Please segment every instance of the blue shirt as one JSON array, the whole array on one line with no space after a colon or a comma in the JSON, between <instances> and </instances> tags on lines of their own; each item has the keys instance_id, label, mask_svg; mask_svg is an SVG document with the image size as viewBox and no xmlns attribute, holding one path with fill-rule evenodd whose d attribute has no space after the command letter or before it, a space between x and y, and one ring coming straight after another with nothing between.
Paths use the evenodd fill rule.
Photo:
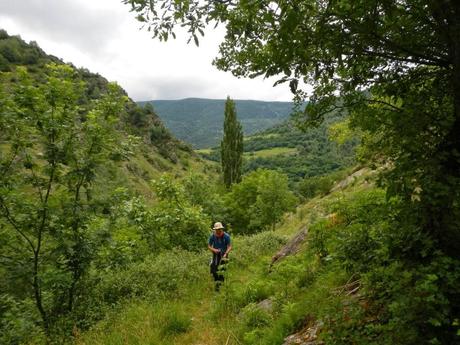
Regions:
<instances>
[{"instance_id":1,"label":"blue shirt","mask_svg":"<svg viewBox=\"0 0 460 345\"><path fill-rule=\"evenodd\" d=\"M214 234L213 234L209 237L208 244L214 248L219 249L222 255L225 254L226 251L228 247L231 243L230 235L225 232L224 231L224 235L222 237L218 237Z\"/></svg>"}]
</instances>

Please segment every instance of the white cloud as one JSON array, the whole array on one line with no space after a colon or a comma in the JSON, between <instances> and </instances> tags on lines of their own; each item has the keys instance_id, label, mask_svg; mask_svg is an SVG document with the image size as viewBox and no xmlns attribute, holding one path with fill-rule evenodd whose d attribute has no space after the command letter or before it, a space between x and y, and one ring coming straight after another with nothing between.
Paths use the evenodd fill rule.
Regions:
<instances>
[{"instance_id":1,"label":"white cloud","mask_svg":"<svg viewBox=\"0 0 460 345\"><path fill-rule=\"evenodd\" d=\"M113 0L1 0L0 5L0 26L12 34L19 34L27 41L34 40L48 53L59 57L79 67L85 67L113 81L117 81L134 100L165 99L177 99L189 97L224 98L228 95L235 99L290 100L291 95L286 86L272 87L274 80L261 80L237 79L230 74L219 71L210 63L217 54L219 42L223 36L223 30L211 30L201 42L200 47L186 43L186 35L179 35L177 40L170 40L166 43L151 39L148 32L139 29L140 25L134 18L134 14L129 12L129 7Z\"/></svg>"}]
</instances>

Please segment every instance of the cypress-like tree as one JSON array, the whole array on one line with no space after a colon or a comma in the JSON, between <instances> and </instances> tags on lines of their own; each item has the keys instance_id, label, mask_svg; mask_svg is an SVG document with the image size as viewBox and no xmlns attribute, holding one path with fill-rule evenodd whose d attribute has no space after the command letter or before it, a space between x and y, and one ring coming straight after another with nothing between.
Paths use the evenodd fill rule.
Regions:
<instances>
[{"instance_id":1,"label":"cypress-like tree","mask_svg":"<svg viewBox=\"0 0 460 345\"><path fill-rule=\"evenodd\" d=\"M221 159L224 181L225 186L229 188L233 183L237 183L241 181L243 142L243 135L241 123L237 120L237 116L235 108L235 103L228 96L225 105L224 132L223 139L221 143Z\"/></svg>"}]
</instances>

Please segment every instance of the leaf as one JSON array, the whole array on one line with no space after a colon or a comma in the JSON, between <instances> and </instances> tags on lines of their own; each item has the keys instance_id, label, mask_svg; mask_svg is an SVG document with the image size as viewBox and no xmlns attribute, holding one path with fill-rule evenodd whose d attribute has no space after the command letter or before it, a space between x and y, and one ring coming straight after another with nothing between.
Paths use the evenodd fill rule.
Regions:
<instances>
[{"instance_id":1,"label":"leaf","mask_svg":"<svg viewBox=\"0 0 460 345\"><path fill-rule=\"evenodd\" d=\"M289 84L291 92L294 94L296 93L298 85L298 79L292 79Z\"/></svg>"}]
</instances>

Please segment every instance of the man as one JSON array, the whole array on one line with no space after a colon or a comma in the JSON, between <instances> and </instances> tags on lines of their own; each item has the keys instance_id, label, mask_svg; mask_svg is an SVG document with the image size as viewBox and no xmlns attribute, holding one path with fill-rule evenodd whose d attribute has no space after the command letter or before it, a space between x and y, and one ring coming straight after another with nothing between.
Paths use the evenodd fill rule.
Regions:
<instances>
[{"instance_id":1,"label":"man","mask_svg":"<svg viewBox=\"0 0 460 345\"><path fill-rule=\"evenodd\" d=\"M224 227L221 222L216 222L213 227L214 233L210 237L208 241L208 248L213 254L213 255L210 267L210 271L214 278L216 291L218 291L222 282L224 281L224 275L218 271L223 269L222 267L218 267L226 263L228 255L232 248L231 241L230 237L228 233L224 232Z\"/></svg>"}]
</instances>

